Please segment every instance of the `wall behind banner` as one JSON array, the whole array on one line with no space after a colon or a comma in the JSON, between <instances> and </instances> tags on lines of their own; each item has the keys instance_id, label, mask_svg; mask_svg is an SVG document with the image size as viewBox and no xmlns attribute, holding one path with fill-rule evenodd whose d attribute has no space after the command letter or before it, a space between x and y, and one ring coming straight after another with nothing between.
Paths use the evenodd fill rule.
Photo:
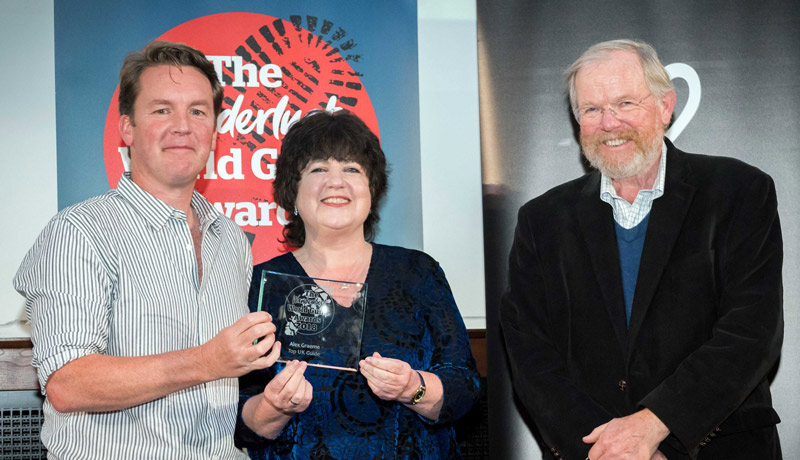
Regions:
<instances>
[{"instance_id":1,"label":"wall behind banner","mask_svg":"<svg viewBox=\"0 0 800 460\"><path fill-rule=\"evenodd\" d=\"M690 152L736 157L770 173L776 183L785 249L784 266L785 337L782 356L772 384L774 404L783 422L778 425L785 458L800 459L800 359L800 288L795 281L800 278L800 209L795 198L800 194L800 84L796 73L800 66L800 11L793 0L769 2L769 8L743 0L700 2L681 0L670 2L643 1L547 2L478 0L479 67L487 293L487 334L489 338L490 438L494 459L538 459L542 453L513 400L497 323L497 303L506 283L507 261L518 208L528 200L585 172L581 159L564 90L563 70L591 44L615 38L636 38L653 44L664 64L685 63L698 74L696 82L690 70L675 82L678 98L675 118L689 121L681 133L671 133L677 147ZM673 66L670 72L681 72L681 66ZM698 101L696 113L687 116Z\"/></svg>"},{"instance_id":2,"label":"wall behind banner","mask_svg":"<svg viewBox=\"0 0 800 460\"><path fill-rule=\"evenodd\" d=\"M14 291L11 281L26 251L32 244L36 236L57 210L56 167L55 99L52 1L23 3L12 0L0 0L0 60L3 70L0 74L0 85L8 95L0 100L0 157L3 165L0 169L0 209L3 219L0 241L0 337L27 337L30 333L24 323L24 300ZM18 92L13 89L25 87L25 91Z\"/></svg>"}]
</instances>

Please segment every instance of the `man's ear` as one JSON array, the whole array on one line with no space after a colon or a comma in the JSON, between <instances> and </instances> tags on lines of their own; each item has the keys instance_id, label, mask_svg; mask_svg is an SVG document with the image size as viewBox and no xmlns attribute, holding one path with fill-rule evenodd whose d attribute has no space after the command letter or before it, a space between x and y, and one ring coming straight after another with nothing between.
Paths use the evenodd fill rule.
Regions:
<instances>
[{"instance_id":1,"label":"man's ear","mask_svg":"<svg viewBox=\"0 0 800 460\"><path fill-rule=\"evenodd\" d=\"M674 90L669 90L661 99L660 104L661 116L664 126L668 126L670 122L675 106L676 100L676 94Z\"/></svg>"},{"instance_id":2,"label":"man's ear","mask_svg":"<svg viewBox=\"0 0 800 460\"><path fill-rule=\"evenodd\" d=\"M133 143L133 134L132 129L134 125L132 118L128 115L123 115L119 117L118 125L118 129L121 136L126 145L131 146Z\"/></svg>"}]
</instances>

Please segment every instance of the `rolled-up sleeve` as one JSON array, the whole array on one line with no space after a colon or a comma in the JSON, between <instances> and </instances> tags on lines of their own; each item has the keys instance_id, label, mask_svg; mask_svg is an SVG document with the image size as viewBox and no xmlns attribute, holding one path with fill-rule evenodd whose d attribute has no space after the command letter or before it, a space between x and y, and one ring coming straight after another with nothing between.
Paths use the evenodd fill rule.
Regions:
<instances>
[{"instance_id":1,"label":"rolled-up sleeve","mask_svg":"<svg viewBox=\"0 0 800 460\"><path fill-rule=\"evenodd\" d=\"M95 247L79 229L60 214L47 225L25 257L14 279L14 288L26 298L26 313L32 326L31 337L34 346L32 364L36 368L43 395L50 375L67 363L86 355L104 352L107 343L111 300L113 295L113 285L107 270Z\"/></svg>"}]
</instances>

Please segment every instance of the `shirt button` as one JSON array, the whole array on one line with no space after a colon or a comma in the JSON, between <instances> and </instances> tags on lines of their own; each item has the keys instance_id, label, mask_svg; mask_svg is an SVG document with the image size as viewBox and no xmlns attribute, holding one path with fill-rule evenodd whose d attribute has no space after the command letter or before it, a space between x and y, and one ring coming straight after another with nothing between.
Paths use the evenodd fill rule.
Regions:
<instances>
[{"instance_id":1,"label":"shirt button","mask_svg":"<svg viewBox=\"0 0 800 460\"><path fill-rule=\"evenodd\" d=\"M193 249L191 244L189 243L187 243L185 247L185 248L187 251L191 251Z\"/></svg>"},{"instance_id":2,"label":"shirt button","mask_svg":"<svg viewBox=\"0 0 800 460\"><path fill-rule=\"evenodd\" d=\"M623 379L618 382L618 385L621 391L626 391L628 384L626 380L624 379Z\"/></svg>"}]
</instances>

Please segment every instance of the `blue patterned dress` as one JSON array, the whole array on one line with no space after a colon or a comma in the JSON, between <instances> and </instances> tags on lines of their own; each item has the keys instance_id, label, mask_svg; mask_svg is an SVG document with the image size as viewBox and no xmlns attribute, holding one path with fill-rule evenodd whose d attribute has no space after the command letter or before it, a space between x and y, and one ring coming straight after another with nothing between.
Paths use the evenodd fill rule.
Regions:
<instances>
[{"instance_id":1,"label":"blue patterned dress","mask_svg":"<svg viewBox=\"0 0 800 460\"><path fill-rule=\"evenodd\" d=\"M430 459L461 459L451 423L468 412L480 396L480 382L464 325L443 272L436 261L423 252L373 243L373 253L366 281L368 289L361 352L362 359L377 351L382 356L406 361L412 368L432 372L441 379L444 390L443 406L438 421L428 420L398 402L381 400L372 394L364 377L359 373L308 367L304 375L314 388L313 400L307 410L294 416L275 440L266 439L251 431L241 420L241 408L247 399L262 392L266 384L283 366L279 363L269 369L253 372L240 378L240 400L235 439L238 446L247 448L252 459L335 459L339 460ZM261 270L308 276L292 254L288 253L255 266L250 295L250 310L256 311Z\"/></svg>"}]
</instances>

